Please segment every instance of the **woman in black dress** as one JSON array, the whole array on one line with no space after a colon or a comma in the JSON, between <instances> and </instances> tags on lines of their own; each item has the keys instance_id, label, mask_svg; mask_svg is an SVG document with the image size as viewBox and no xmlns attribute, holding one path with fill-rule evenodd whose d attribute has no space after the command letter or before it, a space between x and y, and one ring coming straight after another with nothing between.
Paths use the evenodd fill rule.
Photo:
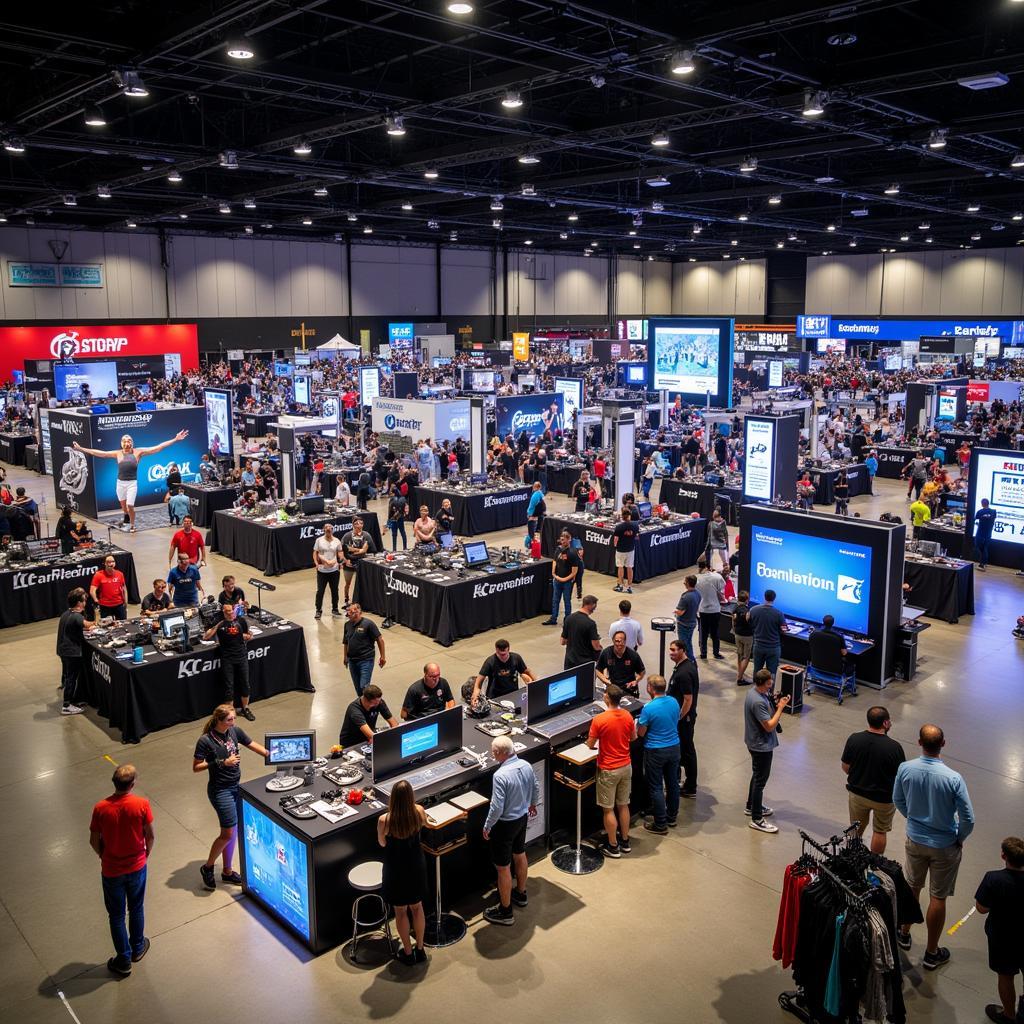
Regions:
<instances>
[{"instance_id":1,"label":"woman in black dress","mask_svg":"<svg viewBox=\"0 0 1024 1024\"><path fill-rule=\"evenodd\" d=\"M403 949L398 955L399 961L408 966L427 961L424 949L425 918L423 901L427 894L427 879L425 859L420 844L420 832L426 821L426 814L422 806L415 802L413 788L407 780L401 780L392 788L388 811L379 818L377 832L379 845L384 848L382 895L394 910L397 928ZM411 944L410 920L416 941L415 949Z\"/></svg>"}]
</instances>

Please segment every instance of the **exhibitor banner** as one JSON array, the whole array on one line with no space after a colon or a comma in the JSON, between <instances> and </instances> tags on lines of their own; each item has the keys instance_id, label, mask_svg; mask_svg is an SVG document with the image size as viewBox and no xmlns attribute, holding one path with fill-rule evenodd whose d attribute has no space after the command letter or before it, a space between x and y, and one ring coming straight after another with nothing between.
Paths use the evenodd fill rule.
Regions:
<instances>
[{"instance_id":1,"label":"exhibitor banner","mask_svg":"<svg viewBox=\"0 0 1024 1024\"><path fill-rule=\"evenodd\" d=\"M564 397L562 393L541 393L527 395L500 397L496 398L496 430L499 437L504 438L510 434L517 437L524 432L531 436L541 436L549 429L553 437L561 433L565 426Z\"/></svg>"}]
</instances>

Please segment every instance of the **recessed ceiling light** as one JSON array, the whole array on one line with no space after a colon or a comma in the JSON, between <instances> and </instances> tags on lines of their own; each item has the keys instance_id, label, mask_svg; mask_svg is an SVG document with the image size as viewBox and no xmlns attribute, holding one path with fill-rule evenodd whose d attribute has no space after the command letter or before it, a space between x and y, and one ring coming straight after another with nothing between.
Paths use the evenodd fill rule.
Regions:
<instances>
[{"instance_id":1,"label":"recessed ceiling light","mask_svg":"<svg viewBox=\"0 0 1024 1024\"><path fill-rule=\"evenodd\" d=\"M84 116L84 123L89 126L96 127L106 126L107 121L101 110L98 106L93 105L86 108Z\"/></svg>"},{"instance_id":2,"label":"recessed ceiling light","mask_svg":"<svg viewBox=\"0 0 1024 1024\"><path fill-rule=\"evenodd\" d=\"M429 168L423 171L424 178L428 180L436 180L439 176L439 171L433 168Z\"/></svg>"},{"instance_id":3,"label":"recessed ceiling light","mask_svg":"<svg viewBox=\"0 0 1024 1024\"><path fill-rule=\"evenodd\" d=\"M109 187L105 185L100 185L97 190L97 194L98 198L107 199L111 198L111 193Z\"/></svg>"},{"instance_id":4,"label":"recessed ceiling light","mask_svg":"<svg viewBox=\"0 0 1024 1024\"><path fill-rule=\"evenodd\" d=\"M828 44L832 46L846 46L853 45L857 42L858 38L854 33L848 31L836 33L827 37Z\"/></svg>"},{"instance_id":5,"label":"recessed ceiling light","mask_svg":"<svg viewBox=\"0 0 1024 1024\"><path fill-rule=\"evenodd\" d=\"M945 147L947 143L947 129L943 128L936 128L930 133L927 146L933 150L937 150Z\"/></svg>"},{"instance_id":6,"label":"recessed ceiling light","mask_svg":"<svg viewBox=\"0 0 1024 1024\"><path fill-rule=\"evenodd\" d=\"M399 137L406 135L406 130L404 126L404 118L400 115L395 115L385 117L385 123L386 131L389 136Z\"/></svg>"},{"instance_id":7,"label":"recessed ceiling light","mask_svg":"<svg viewBox=\"0 0 1024 1024\"><path fill-rule=\"evenodd\" d=\"M590 247L595 249L599 247L599 243L597 241L593 241L590 243Z\"/></svg>"},{"instance_id":8,"label":"recessed ceiling light","mask_svg":"<svg viewBox=\"0 0 1024 1024\"><path fill-rule=\"evenodd\" d=\"M889 195L896 195L900 193L900 186L897 182L893 182L884 189L884 194Z\"/></svg>"},{"instance_id":9,"label":"recessed ceiling light","mask_svg":"<svg viewBox=\"0 0 1024 1024\"><path fill-rule=\"evenodd\" d=\"M906 234L904 234L900 236L900 241L903 242L907 242L910 240L910 236Z\"/></svg>"},{"instance_id":10,"label":"recessed ceiling light","mask_svg":"<svg viewBox=\"0 0 1024 1024\"><path fill-rule=\"evenodd\" d=\"M246 40L240 39L236 39L228 42L226 49L227 56L236 60L245 60L252 59L255 54L251 46Z\"/></svg>"},{"instance_id":11,"label":"recessed ceiling light","mask_svg":"<svg viewBox=\"0 0 1024 1024\"><path fill-rule=\"evenodd\" d=\"M673 53L669 63L670 72L677 75L684 75L692 73L695 70L694 57L692 50L680 50Z\"/></svg>"},{"instance_id":12,"label":"recessed ceiling light","mask_svg":"<svg viewBox=\"0 0 1024 1024\"><path fill-rule=\"evenodd\" d=\"M849 247L857 247L857 242L856 240L852 240L848 243Z\"/></svg>"},{"instance_id":13,"label":"recessed ceiling light","mask_svg":"<svg viewBox=\"0 0 1024 1024\"><path fill-rule=\"evenodd\" d=\"M358 219L358 215L354 212L348 212L346 216L347 221L351 223L355 223Z\"/></svg>"},{"instance_id":14,"label":"recessed ceiling light","mask_svg":"<svg viewBox=\"0 0 1024 1024\"><path fill-rule=\"evenodd\" d=\"M255 199L251 197L248 197L243 200L243 205L245 209L251 210L255 209L257 204Z\"/></svg>"},{"instance_id":15,"label":"recessed ceiling light","mask_svg":"<svg viewBox=\"0 0 1024 1024\"><path fill-rule=\"evenodd\" d=\"M918 230L925 231L930 230L930 223L926 221L922 221L918 226Z\"/></svg>"},{"instance_id":16,"label":"recessed ceiling light","mask_svg":"<svg viewBox=\"0 0 1024 1024\"><path fill-rule=\"evenodd\" d=\"M981 232L974 232L970 237L971 241L980 241L982 237Z\"/></svg>"},{"instance_id":17,"label":"recessed ceiling light","mask_svg":"<svg viewBox=\"0 0 1024 1024\"><path fill-rule=\"evenodd\" d=\"M1024 168L1024 153L1018 151L1011 160L1010 165L1014 169Z\"/></svg>"},{"instance_id":18,"label":"recessed ceiling light","mask_svg":"<svg viewBox=\"0 0 1024 1024\"><path fill-rule=\"evenodd\" d=\"M802 114L806 117L816 117L822 115L825 111L827 96L825 92L806 89L804 95L804 100Z\"/></svg>"},{"instance_id":19,"label":"recessed ceiling light","mask_svg":"<svg viewBox=\"0 0 1024 1024\"><path fill-rule=\"evenodd\" d=\"M637 232L633 229L631 229L627 232L629 236L636 236Z\"/></svg>"},{"instance_id":20,"label":"recessed ceiling light","mask_svg":"<svg viewBox=\"0 0 1024 1024\"><path fill-rule=\"evenodd\" d=\"M776 194L770 196L768 200L769 205L779 205L782 203L782 199L781 195Z\"/></svg>"},{"instance_id":21,"label":"recessed ceiling light","mask_svg":"<svg viewBox=\"0 0 1024 1024\"><path fill-rule=\"evenodd\" d=\"M743 222L747 222L749 219L749 215L746 213L741 213L737 215L737 220Z\"/></svg>"},{"instance_id":22,"label":"recessed ceiling light","mask_svg":"<svg viewBox=\"0 0 1024 1024\"><path fill-rule=\"evenodd\" d=\"M657 131L651 139L651 145L657 147L665 147L669 145L671 140L666 132L662 131Z\"/></svg>"},{"instance_id":23,"label":"recessed ceiling light","mask_svg":"<svg viewBox=\"0 0 1024 1024\"><path fill-rule=\"evenodd\" d=\"M413 210L413 203L406 201L402 203L401 208L404 211L409 212Z\"/></svg>"},{"instance_id":24,"label":"recessed ceiling light","mask_svg":"<svg viewBox=\"0 0 1024 1024\"><path fill-rule=\"evenodd\" d=\"M19 137L13 136L6 136L3 142L3 148L8 152L16 154L20 154L25 152L25 144Z\"/></svg>"},{"instance_id":25,"label":"recessed ceiling light","mask_svg":"<svg viewBox=\"0 0 1024 1024\"><path fill-rule=\"evenodd\" d=\"M925 238L925 242L930 244L934 241L933 237L929 236Z\"/></svg>"},{"instance_id":26,"label":"recessed ceiling light","mask_svg":"<svg viewBox=\"0 0 1024 1024\"><path fill-rule=\"evenodd\" d=\"M975 202L971 202L966 206L966 211L970 213L976 213L980 211L980 204Z\"/></svg>"},{"instance_id":27,"label":"recessed ceiling light","mask_svg":"<svg viewBox=\"0 0 1024 1024\"><path fill-rule=\"evenodd\" d=\"M571 222L575 222L579 219L578 215L574 210L567 215L567 220Z\"/></svg>"},{"instance_id":28,"label":"recessed ceiling light","mask_svg":"<svg viewBox=\"0 0 1024 1024\"><path fill-rule=\"evenodd\" d=\"M301 223L306 226L312 226L313 222L312 218L307 216L307 217L302 218Z\"/></svg>"},{"instance_id":29,"label":"recessed ceiling light","mask_svg":"<svg viewBox=\"0 0 1024 1024\"><path fill-rule=\"evenodd\" d=\"M519 155L518 160L519 164L530 165L539 164L540 158L534 153L527 152Z\"/></svg>"},{"instance_id":30,"label":"recessed ceiling light","mask_svg":"<svg viewBox=\"0 0 1024 1024\"><path fill-rule=\"evenodd\" d=\"M183 220L187 220L189 215L186 213L179 213L179 219Z\"/></svg>"},{"instance_id":31,"label":"recessed ceiling light","mask_svg":"<svg viewBox=\"0 0 1024 1024\"><path fill-rule=\"evenodd\" d=\"M247 235L252 235L254 232L252 225L245 225L244 230Z\"/></svg>"},{"instance_id":32,"label":"recessed ceiling light","mask_svg":"<svg viewBox=\"0 0 1024 1024\"><path fill-rule=\"evenodd\" d=\"M781 240L776 243L776 248L780 250L784 248L784 244Z\"/></svg>"},{"instance_id":33,"label":"recessed ceiling light","mask_svg":"<svg viewBox=\"0 0 1024 1024\"><path fill-rule=\"evenodd\" d=\"M523 244L529 246L533 244L533 240L531 239L525 239Z\"/></svg>"},{"instance_id":34,"label":"recessed ceiling light","mask_svg":"<svg viewBox=\"0 0 1024 1024\"><path fill-rule=\"evenodd\" d=\"M733 246L737 246L738 244L738 239L731 239L730 241L730 245Z\"/></svg>"},{"instance_id":35,"label":"recessed ceiling light","mask_svg":"<svg viewBox=\"0 0 1024 1024\"><path fill-rule=\"evenodd\" d=\"M315 188L313 193L315 197L327 197L329 193L327 188L323 186L318 186L320 187Z\"/></svg>"},{"instance_id":36,"label":"recessed ceiling light","mask_svg":"<svg viewBox=\"0 0 1024 1024\"><path fill-rule=\"evenodd\" d=\"M238 169L238 161L236 151L231 150L227 150L219 153L219 165L224 169Z\"/></svg>"},{"instance_id":37,"label":"recessed ceiling light","mask_svg":"<svg viewBox=\"0 0 1024 1024\"><path fill-rule=\"evenodd\" d=\"M368 235L373 233L373 227L370 224L364 225L362 230L363 234Z\"/></svg>"},{"instance_id":38,"label":"recessed ceiling light","mask_svg":"<svg viewBox=\"0 0 1024 1024\"><path fill-rule=\"evenodd\" d=\"M634 243L633 246L633 250L637 250L641 248L641 244L639 243Z\"/></svg>"},{"instance_id":39,"label":"recessed ceiling light","mask_svg":"<svg viewBox=\"0 0 1024 1024\"><path fill-rule=\"evenodd\" d=\"M307 139L303 138L293 147L293 152L297 155L308 155L313 151L310 143Z\"/></svg>"},{"instance_id":40,"label":"recessed ceiling light","mask_svg":"<svg viewBox=\"0 0 1024 1024\"><path fill-rule=\"evenodd\" d=\"M651 187L665 187L671 184L670 183L669 179L663 176L658 176L647 179L646 184Z\"/></svg>"},{"instance_id":41,"label":"recessed ceiling light","mask_svg":"<svg viewBox=\"0 0 1024 1024\"><path fill-rule=\"evenodd\" d=\"M747 155L742 160L739 166L739 170L743 173L752 173L757 170L758 162L757 158L751 155Z\"/></svg>"},{"instance_id":42,"label":"recessed ceiling light","mask_svg":"<svg viewBox=\"0 0 1024 1024\"><path fill-rule=\"evenodd\" d=\"M523 101L520 92L513 90L507 90L501 102L502 106L507 109L517 109L523 106Z\"/></svg>"},{"instance_id":43,"label":"recessed ceiling light","mask_svg":"<svg viewBox=\"0 0 1024 1024\"><path fill-rule=\"evenodd\" d=\"M474 8L472 4L467 2L449 2L446 6L449 13L462 16L467 15L473 12Z\"/></svg>"},{"instance_id":44,"label":"recessed ceiling light","mask_svg":"<svg viewBox=\"0 0 1024 1024\"><path fill-rule=\"evenodd\" d=\"M231 209L230 205L226 203L222 203L219 207L219 212L222 214L231 214Z\"/></svg>"},{"instance_id":45,"label":"recessed ceiling light","mask_svg":"<svg viewBox=\"0 0 1024 1024\"><path fill-rule=\"evenodd\" d=\"M836 232L836 226L833 222L826 225L825 231L830 232Z\"/></svg>"},{"instance_id":46,"label":"recessed ceiling light","mask_svg":"<svg viewBox=\"0 0 1024 1024\"><path fill-rule=\"evenodd\" d=\"M504 207L501 196L493 196L490 205L490 210L495 212L502 211Z\"/></svg>"},{"instance_id":47,"label":"recessed ceiling light","mask_svg":"<svg viewBox=\"0 0 1024 1024\"><path fill-rule=\"evenodd\" d=\"M168 182L176 184L181 182L183 179L181 174L176 168L172 168L167 175Z\"/></svg>"},{"instance_id":48,"label":"recessed ceiling light","mask_svg":"<svg viewBox=\"0 0 1024 1024\"><path fill-rule=\"evenodd\" d=\"M1020 212L1015 212L1012 216L1012 221L1020 221L1024 220L1024 215Z\"/></svg>"},{"instance_id":49,"label":"recessed ceiling light","mask_svg":"<svg viewBox=\"0 0 1024 1024\"><path fill-rule=\"evenodd\" d=\"M137 222L130 220L126 220L126 228L133 229L137 227Z\"/></svg>"},{"instance_id":50,"label":"recessed ceiling light","mask_svg":"<svg viewBox=\"0 0 1024 1024\"><path fill-rule=\"evenodd\" d=\"M132 69L125 69L117 74L115 78L118 82L124 95L135 98L142 98L149 95L147 90L141 77L137 71Z\"/></svg>"},{"instance_id":51,"label":"recessed ceiling light","mask_svg":"<svg viewBox=\"0 0 1024 1024\"><path fill-rule=\"evenodd\" d=\"M71 194L66 194L62 196L62 201L64 205L69 207L73 207L77 206L77 199L75 195Z\"/></svg>"}]
</instances>

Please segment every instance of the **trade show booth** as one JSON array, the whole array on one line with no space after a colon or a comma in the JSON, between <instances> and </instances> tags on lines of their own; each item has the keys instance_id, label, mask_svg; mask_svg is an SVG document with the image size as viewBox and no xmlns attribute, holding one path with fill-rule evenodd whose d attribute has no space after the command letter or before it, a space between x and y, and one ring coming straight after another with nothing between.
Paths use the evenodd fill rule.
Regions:
<instances>
[{"instance_id":1,"label":"trade show booth","mask_svg":"<svg viewBox=\"0 0 1024 1024\"><path fill-rule=\"evenodd\" d=\"M454 441L460 437L468 440L470 433L470 404L468 399L444 400L436 401L377 397L373 399L372 418L372 430L378 433L384 432L397 433L415 440Z\"/></svg>"}]
</instances>

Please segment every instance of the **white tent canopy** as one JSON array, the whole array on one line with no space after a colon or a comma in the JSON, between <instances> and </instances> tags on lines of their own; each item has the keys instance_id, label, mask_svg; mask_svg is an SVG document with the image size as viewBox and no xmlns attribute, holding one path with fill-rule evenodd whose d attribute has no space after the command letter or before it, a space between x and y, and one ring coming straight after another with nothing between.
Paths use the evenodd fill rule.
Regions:
<instances>
[{"instance_id":1,"label":"white tent canopy","mask_svg":"<svg viewBox=\"0 0 1024 1024\"><path fill-rule=\"evenodd\" d=\"M348 357L360 355L360 347L346 340L339 334L335 334L330 340L321 345L317 346L316 352L323 356L330 358L338 355Z\"/></svg>"}]
</instances>

